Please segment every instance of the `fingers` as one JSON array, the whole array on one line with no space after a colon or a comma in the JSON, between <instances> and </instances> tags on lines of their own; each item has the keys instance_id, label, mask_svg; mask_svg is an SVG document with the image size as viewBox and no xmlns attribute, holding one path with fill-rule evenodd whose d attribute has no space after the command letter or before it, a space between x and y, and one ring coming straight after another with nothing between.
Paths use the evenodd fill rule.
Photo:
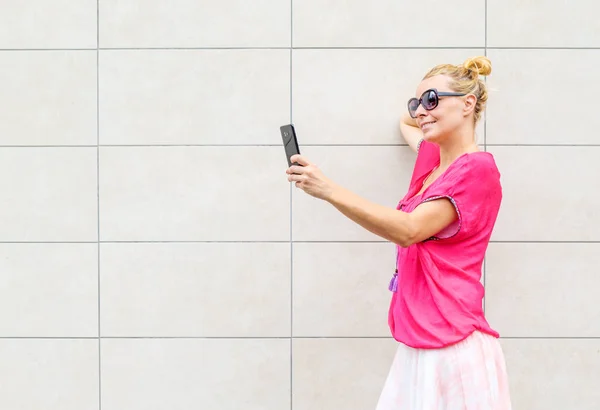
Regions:
<instances>
[{"instance_id":1,"label":"fingers","mask_svg":"<svg viewBox=\"0 0 600 410\"><path fill-rule=\"evenodd\" d=\"M305 174L303 173L307 170L304 167L296 165L294 165L289 168L286 171L287 174L300 174L298 175Z\"/></svg>"},{"instance_id":2,"label":"fingers","mask_svg":"<svg viewBox=\"0 0 600 410\"><path fill-rule=\"evenodd\" d=\"M310 165L310 163L306 158L301 155L293 155L290 159L292 163L296 163L302 166L306 166Z\"/></svg>"},{"instance_id":3,"label":"fingers","mask_svg":"<svg viewBox=\"0 0 600 410\"><path fill-rule=\"evenodd\" d=\"M307 177L304 175L295 174L292 174L288 175L288 181L291 182L295 182L297 183L306 181Z\"/></svg>"},{"instance_id":4,"label":"fingers","mask_svg":"<svg viewBox=\"0 0 600 410\"><path fill-rule=\"evenodd\" d=\"M288 182L294 182L296 187L303 189L305 188L305 183L314 175L314 171L311 163L304 157L300 155L295 155L290 158L291 162L298 165L293 165L286 170L288 177Z\"/></svg>"}]
</instances>

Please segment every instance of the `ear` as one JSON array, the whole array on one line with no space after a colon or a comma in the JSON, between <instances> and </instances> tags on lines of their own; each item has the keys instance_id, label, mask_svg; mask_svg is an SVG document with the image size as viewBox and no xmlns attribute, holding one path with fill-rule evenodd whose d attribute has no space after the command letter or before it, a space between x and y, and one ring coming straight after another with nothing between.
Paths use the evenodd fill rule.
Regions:
<instances>
[{"instance_id":1,"label":"ear","mask_svg":"<svg viewBox=\"0 0 600 410\"><path fill-rule=\"evenodd\" d=\"M476 106L477 100L476 96L472 94L468 94L464 99L464 103L463 114L466 117L470 115L474 112Z\"/></svg>"}]
</instances>

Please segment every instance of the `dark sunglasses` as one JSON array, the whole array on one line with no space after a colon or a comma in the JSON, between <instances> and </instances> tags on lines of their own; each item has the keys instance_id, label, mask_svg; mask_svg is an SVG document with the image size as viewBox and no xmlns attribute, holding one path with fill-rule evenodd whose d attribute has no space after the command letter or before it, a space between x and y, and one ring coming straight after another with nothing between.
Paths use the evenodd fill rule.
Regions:
<instances>
[{"instance_id":1,"label":"dark sunglasses","mask_svg":"<svg viewBox=\"0 0 600 410\"><path fill-rule=\"evenodd\" d=\"M438 106L440 97L451 96L463 96L468 95L463 93L449 92L440 92L435 89L429 89L422 94L420 99L415 98L411 98L408 102L408 109L409 113L412 118L416 118L416 112L420 104L422 104L425 110L433 110Z\"/></svg>"}]
</instances>

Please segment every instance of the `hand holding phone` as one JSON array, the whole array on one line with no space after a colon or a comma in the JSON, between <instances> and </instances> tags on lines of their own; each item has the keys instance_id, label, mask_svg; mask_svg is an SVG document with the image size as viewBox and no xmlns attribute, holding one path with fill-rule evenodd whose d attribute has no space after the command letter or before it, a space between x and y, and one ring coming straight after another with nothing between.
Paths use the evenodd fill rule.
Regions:
<instances>
[{"instance_id":1,"label":"hand holding phone","mask_svg":"<svg viewBox=\"0 0 600 410\"><path fill-rule=\"evenodd\" d=\"M291 124L280 126L280 130L287 159L288 165L289 166L295 165L300 166L300 165L296 163L292 163L291 158L293 155L297 155L301 153L300 152L296 134L294 126Z\"/></svg>"}]
</instances>

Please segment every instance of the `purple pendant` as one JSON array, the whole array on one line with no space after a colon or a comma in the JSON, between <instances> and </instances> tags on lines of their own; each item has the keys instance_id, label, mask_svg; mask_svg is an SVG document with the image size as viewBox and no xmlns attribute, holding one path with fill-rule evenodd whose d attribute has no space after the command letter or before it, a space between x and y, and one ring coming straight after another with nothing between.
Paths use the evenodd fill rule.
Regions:
<instances>
[{"instance_id":1,"label":"purple pendant","mask_svg":"<svg viewBox=\"0 0 600 410\"><path fill-rule=\"evenodd\" d=\"M397 292L398 284L398 277L397 279L398 274L396 271L390 281L388 289L392 292Z\"/></svg>"}]
</instances>

